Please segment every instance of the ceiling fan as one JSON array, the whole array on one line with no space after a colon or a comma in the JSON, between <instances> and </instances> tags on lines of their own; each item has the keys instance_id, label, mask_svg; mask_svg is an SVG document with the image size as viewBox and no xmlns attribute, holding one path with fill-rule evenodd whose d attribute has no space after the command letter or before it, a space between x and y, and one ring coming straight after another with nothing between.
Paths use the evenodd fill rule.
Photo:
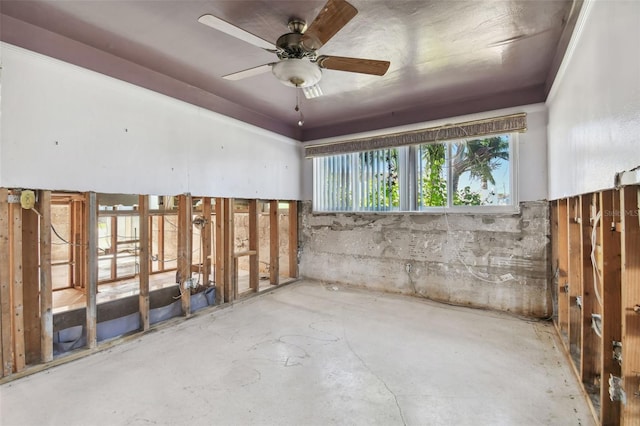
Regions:
<instances>
[{"instance_id":1,"label":"ceiling fan","mask_svg":"<svg viewBox=\"0 0 640 426\"><path fill-rule=\"evenodd\" d=\"M270 70L283 84L302 89L307 99L319 96L323 93L318 85L322 75L321 69L336 70L382 76L388 70L390 62L386 61L334 56L318 55L316 51L325 44L358 13L356 8L345 0L328 0L308 28L305 21L294 17L288 23L289 32L279 37L275 45L219 18L210 14L203 15L197 20L201 23L277 55L278 61L251 68L223 76L223 78L230 80L239 80L263 73Z\"/></svg>"}]
</instances>

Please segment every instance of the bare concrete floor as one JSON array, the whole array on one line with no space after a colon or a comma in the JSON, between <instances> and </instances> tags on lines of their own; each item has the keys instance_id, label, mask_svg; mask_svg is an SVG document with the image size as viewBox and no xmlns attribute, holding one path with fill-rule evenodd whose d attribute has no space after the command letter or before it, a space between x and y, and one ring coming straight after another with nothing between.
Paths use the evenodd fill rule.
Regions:
<instances>
[{"instance_id":1,"label":"bare concrete floor","mask_svg":"<svg viewBox=\"0 0 640 426\"><path fill-rule=\"evenodd\" d=\"M157 330L132 341L82 359L0 386L0 424L7 425L330 425L594 425L584 398L557 344L551 324L518 319L498 313L443 305L415 298L384 294L302 281L223 309L205 312L179 324Z\"/></svg>"}]
</instances>

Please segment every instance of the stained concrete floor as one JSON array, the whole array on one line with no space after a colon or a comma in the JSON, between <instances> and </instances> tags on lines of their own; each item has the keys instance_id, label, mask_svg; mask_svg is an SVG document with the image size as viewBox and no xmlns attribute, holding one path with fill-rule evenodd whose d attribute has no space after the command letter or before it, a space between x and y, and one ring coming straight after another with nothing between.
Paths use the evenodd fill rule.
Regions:
<instances>
[{"instance_id":1,"label":"stained concrete floor","mask_svg":"<svg viewBox=\"0 0 640 426\"><path fill-rule=\"evenodd\" d=\"M594 425L576 381L558 345L551 324L519 319L500 313L448 306L420 299L301 281L225 308L201 313L184 322L157 330L111 349L0 386L0 421L1 425L331 425Z\"/></svg>"}]
</instances>

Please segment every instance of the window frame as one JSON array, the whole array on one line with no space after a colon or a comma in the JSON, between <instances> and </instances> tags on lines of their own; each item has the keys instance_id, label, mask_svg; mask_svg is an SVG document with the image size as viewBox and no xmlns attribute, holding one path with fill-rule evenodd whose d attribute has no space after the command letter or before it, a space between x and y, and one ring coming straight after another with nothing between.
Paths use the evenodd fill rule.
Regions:
<instances>
[{"instance_id":1,"label":"window frame","mask_svg":"<svg viewBox=\"0 0 640 426\"><path fill-rule=\"evenodd\" d=\"M520 209L519 204L518 182L519 146L519 132L505 132L494 136L509 136L509 178L511 203L507 205L453 205L453 194L450 185L452 179L450 163L450 158L452 147L455 143L463 142L492 136L492 135L479 136L436 142L446 144L447 160L446 164L447 174L447 206L419 207L417 203L417 163L416 159L418 149L421 144L398 147L399 167L400 172L398 178L400 194L400 205L398 209L385 210L359 209L356 203L352 203L351 209L345 210L322 210L317 208L317 193L321 187L317 179L319 173L318 168L318 159L327 157L313 157L312 162L312 213L317 214L356 213L391 214L434 214L451 213L484 214L506 213L511 214L518 213ZM360 152L365 151L349 153L355 159ZM356 160L354 159L352 164L356 165ZM352 173L352 181L356 174ZM356 183L352 182L352 186Z\"/></svg>"}]
</instances>

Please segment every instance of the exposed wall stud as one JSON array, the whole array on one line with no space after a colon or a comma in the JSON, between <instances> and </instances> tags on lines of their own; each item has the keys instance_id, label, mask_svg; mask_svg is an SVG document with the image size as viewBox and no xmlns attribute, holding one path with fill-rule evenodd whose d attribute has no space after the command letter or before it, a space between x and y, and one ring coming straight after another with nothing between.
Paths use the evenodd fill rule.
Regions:
<instances>
[{"instance_id":1,"label":"exposed wall stud","mask_svg":"<svg viewBox=\"0 0 640 426\"><path fill-rule=\"evenodd\" d=\"M558 235L557 233L558 249L557 270L555 272L559 289L558 294L558 325L561 333L564 339L568 339L569 325L569 294L563 290L568 283L568 215L567 200L559 200L557 205L558 225Z\"/></svg>"},{"instance_id":2,"label":"exposed wall stud","mask_svg":"<svg viewBox=\"0 0 640 426\"><path fill-rule=\"evenodd\" d=\"M583 292L582 285L582 267L580 255L581 245L581 229L578 221L579 201L579 197L574 197L569 200L570 206L570 214L567 215L568 247L569 254L568 259L568 271L570 304L569 308L569 346L571 355L580 365L580 351L582 340L582 311L576 302L577 298L582 299Z\"/></svg>"},{"instance_id":3,"label":"exposed wall stud","mask_svg":"<svg viewBox=\"0 0 640 426\"><path fill-rule=\"evenodd\" d=\"M149 230L150 226L149 215L149 199L148 195L139 195L138 207L139 217L139 229L140 227L139 237L139 308L142 330L148 330L150 325L149 322L149 291L150 255Z\"/></svg>"},{"instance_id":4,"label":"exposed wall stud","mask_svg":"<svg viewBox=\"0 0 640 426\"><path fill-rule=\"evenodd\" d=\"M249 264L249 287L253 292L257 292L259 289L259 233L258 222L259 218L258 205L258 201L252 198L249 202L249 250L255 253L250 255Z\"/></svg>"},{"instance_id":5,"label":"exposed wall stud","mask_svg":"<svg viewBox=\"0 0 640 426\"><path fill-rule=\"evenodd\" d=\"M289 204L289 276L292 278L298 278L298 205L297 201L290 201Z\"/></svg>"},{"instance_id":6,"label":"exposed wall stud","mask_svg":"<svg viewBox=\"0 0 640 426\"><path fill-rule=\"evenodd\" d=\"M41 326L40 345L41 353L40 357L42 362L48 362L53 360L53 324L52 301L53 294L52 289L51 246L51 191L40 191L39 194L37 208L41 215L40 220L40 227L39 231L40 237L40 309L41 316L40 318Z\"/></svg>"},{"instance_id":7,"label":"exposed wall stud","mask_svg":"<svg viewBox=\"0 0 640 426\"><path fill-rule=\"evenodd\" d=\"M621 245L621 262L622 298L621 302L624 309L622 313L622 328L623 332L622 359L623 382L627 396L627 402L623 407L622 416L625 424L635 424L640 423L640 398L634 395L640 388L640 337L640 318L638 306L640 302L640 233L638 195L639 186L629 186L621 189L620 193L621 199L620 206L622 226Z\"/></svg>"},{"instance_id":8,"label":"exposed wall stud","mask_svg":"<svg viewBox=\"0 0 640 426\"><path fill-rule=\"evenodd\" d=\"M618 424L620 417L620 402L610 400L608 381L611 375L619 377L621 373L619 364L612 358L612 341L621 341L622 334L621 325L621 263L620 236L611 225L616 219L613 197L618 195L614 190L601 192L599 197L601 217L599 231L601 250L602 255L598 266L600 270L599 274L602 278L602 301L603 305L602 318L602 333L603 355L601 359L601 374L602 382L600 396L601 405L600 420L602 425Z\"/></svg>"},{"instance_id":9,"label":"exposed wall stud","mask_svg":"<svg viewBox=\"0 0 640 426\"><path fill-rule=\"evenodd\" d=\"M234 200L229 198L224 198L224 245L223 249L224 261L224 302L232 302L235 298L237 294L237 286L234 286L234 278L235 274L234 267L234 252L235 248L234 239Z\"/></svg>"},{"instance_id":10,"label":"exposed wall stud","mask_svg":"<svg viewBox=\"0 0 640 426\"><path fill-rule=\"evenodd\" d=\"M26 364L30 364L37 363L40 359L41 355L40 340L40 305L39 294L40 290L39 279L39 215L32 209L26 209L22 208L22 252L21 256L22 262L23 288L24 327L25 341L25 360Z\"/></svg>"},{"instance_id":11,"label":"exposed wall stud","mask_svg":"<svg viewBox=\"0 0 640 426\"><path fill-rule=\"evenodd\" d=\"M582 271L581 276L583 292L582 305L582 347L580 353L580 377L583 383L593 386L599 373L599 362L601 347L601 343L600 339L591 327L593 313L601 314L601 308L596 299L595 292L593 274L593 268L591 258L591 249L592 225L590 220L591 204L591 197L587 196L580 196L580 206L581 216L580 233L580 250L579 254Z\"/></svg>"},{"instance_id":12,"label":"exposed wall stud","mask_svg":"<svg viewBox=\"0 0 640 426\"><path fill-rule=\"evenodd\" d=\"M183 314L188 317L191 313L190 301L191 291L192 238L192 198L190 194L179 195L178 212L178 271L179 283L181 290L181 297Z\"/></svg>"},{"instance_id":13,"label":"exposed wall stud","mask_svg":"<svg viewBox=\"0 0 640 426\"><path fill-rule=\"evenodd\" d=\"M279 221L278 200L271 200L269 209L270 219L270 259L269 263L270 267L270 283L273 285L279 285Z\"/></svg>"},{"instance_id":14,"label":"exposed wall stud","mask_svg":"<svg viewBox=\"0 0 640 426\"><path fill-rule=\"evenodd\" d=\"M216 222L215 231L215 268L216 298L216 304L224 303L227 299L225 292L225 287L224 283L226 274L225 265L225 219L224 198L216 198L215 205L215 218Z\"/></svg>"},{"instance_id":15,"label":"exposed wall stud","mask_svg":"<svg viewBox=\"0 0 640 426\"><path fill-rule=\"evenodd\" d=\"M204 224L200 232L202 256L201 255L202 265L201 270L203 278L203 285L208 286L211 280L212 266L212 226L211 219L212 221L211 208L211 198L207 197L203 197L202 202L203 209L202 214L205 220Z\"/></svg>"},{"instance_id":16,"label":"exposed wall stud","mask_svg":"<svg viewBox=\"0 0 640 426\"><path fill-rule=\"evenodd\" d=\"M25 350L24 321L23 286L22 243L22 207L18 204L10 204L10 213L12 225L12 231L10 240L11 250L10 249L11 263L12 288L11 295L12 302L13 344L13 349L14 371L19 373L26 366Z\"/></svg>"},{"instance_id":17,"label":"exposed wall stud","mask_svg":"<svg viewBox=\"0 0 640 426\"><path fill-rule=\"evenodd\" d=\"M94 349L97 345L97 289L98 273L97 250L98 237L97 218L98 214L97 207L97 198L95 192L90 192L86 194L85 203L85 226L82 227L85 237L83 238L84 242L83 258L87 262L83 269L86 277L85 285L86 299L86 332L87 346Z\"/></svg>"},{"instance_id":18,"label":"exposed wall stud","mask_svg":"<svg viewBox=\"0 0 640 426\"><path fill-rule=\"evenodd\" d=\"M10 256L4 255L0 257L0 314L0 359L1 363L0 376L7 376L11 374L13 370L12 343L11 291L10 270ZM9 231L10 227L9 218L8 190L5 188L0 188L0 253L9 253L10 249L10 235Z\"/></svg>"}]
</instances>

